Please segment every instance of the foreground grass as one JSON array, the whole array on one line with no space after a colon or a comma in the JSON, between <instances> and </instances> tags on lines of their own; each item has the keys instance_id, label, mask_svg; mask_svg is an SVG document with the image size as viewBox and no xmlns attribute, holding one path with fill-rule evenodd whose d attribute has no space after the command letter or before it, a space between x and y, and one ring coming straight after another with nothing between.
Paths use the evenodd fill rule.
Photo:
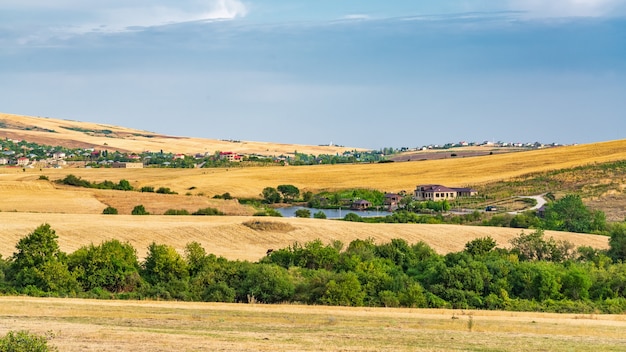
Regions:
<instances>
[{"instance_id":1,"label":"foreground grass","mask_svg":"<svg viewBox=\"0 0 626 352\"><path fill-rule=\"evenodd\" d=\"M14 297L0 297L0 334L10 330L28 330L34 333L51 333L55 336L50 343L63 351L187 351L210 350L237 351L338 351L518 351L522 350L567 351L622 351L626 349L626 338L623 334L626 324L626 315L568 315L506 312L329 307L311 306L222 304L165 302L109 301Z\"/></svg>"}]
</instances>

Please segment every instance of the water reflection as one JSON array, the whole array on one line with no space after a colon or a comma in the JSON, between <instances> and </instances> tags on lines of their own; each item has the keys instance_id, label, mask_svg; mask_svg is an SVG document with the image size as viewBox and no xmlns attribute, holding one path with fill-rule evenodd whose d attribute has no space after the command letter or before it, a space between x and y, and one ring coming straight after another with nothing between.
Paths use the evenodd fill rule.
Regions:
<instances>
[{"instance_id":1,"label":"water reflection","mask_svg":"<svg viewBox=\"0 0 626 352\"><path fill-rule=\"evenodd\" d=\"M279 212L285 217L295 217L295 212L300 209L305 209L309 210L312 217L314 213L321 212L325 213L327 218L332 219L339 219L345 217L346 214L350 213L354 213L361 217L370 217L385 216L393 214L387 211L378 210L364 211L345 209L322 209L310 208L299 206L290 206L292 207L279 208L275 209Z\"/></svg>"}]
</instances>

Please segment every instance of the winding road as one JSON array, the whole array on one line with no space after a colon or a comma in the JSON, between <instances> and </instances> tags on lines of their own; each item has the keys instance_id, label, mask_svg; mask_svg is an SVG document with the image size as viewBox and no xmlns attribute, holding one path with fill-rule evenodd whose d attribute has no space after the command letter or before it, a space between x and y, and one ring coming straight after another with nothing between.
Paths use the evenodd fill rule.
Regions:
<instances>
[{"instance_id":1,"label":"winding road","mask_svg":"<svg viewBox=\"0 0 626 352\"><path fill-rule=\"evenodd\" d=\"M522 198L535 199L537 203L536 205L528 209L525 209L520 211L508 212L508 214L515 215L516 215L529 210L536 210L540 208L546 204L547 202L544 197L544 194L540 195L532 196L520 196L517 198Z\"/></svg>"}]
</instances>

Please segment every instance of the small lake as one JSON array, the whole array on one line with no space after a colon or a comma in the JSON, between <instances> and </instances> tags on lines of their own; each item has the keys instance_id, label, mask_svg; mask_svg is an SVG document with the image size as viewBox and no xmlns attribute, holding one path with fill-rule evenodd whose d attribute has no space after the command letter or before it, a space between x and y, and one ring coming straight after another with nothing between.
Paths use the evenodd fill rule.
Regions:
<instances>
[{"instance_id":1,"label":"small lake","mask_svg":"<svg viewBox=\"0 0 626 352\"><path fill-rule=\"evenodd\" d=\"M329 219L339 219L345 217L346 214L350 213L354 213L361 217L374 217L391 215L393 213L386 211L378 211L374 210L370 211L362 211L346 209L320 209L310 208L299 206L293 206L289 207L281 208L276 208L277 211L282 214L283 217L295 217L295 212L300 209L308 209L311 213L311 218L316 213L320 211L324 212Z\"/></svg>"}]
</instances>

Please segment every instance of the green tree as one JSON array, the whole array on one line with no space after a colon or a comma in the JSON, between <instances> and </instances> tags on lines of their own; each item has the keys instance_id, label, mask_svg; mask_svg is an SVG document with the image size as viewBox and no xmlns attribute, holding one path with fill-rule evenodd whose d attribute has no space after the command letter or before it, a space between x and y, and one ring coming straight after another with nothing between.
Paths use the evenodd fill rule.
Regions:
<instances>
[{"instance_id":1,"label":"green tree","mask_svg":"<svg viewBox=\"0 0 626 352\"><path fill-rule=\"evenodd\" d=\"M265 303L277 303L287 301L293 296L295 288L287 270L274 264L256 264L245 273L245 277L242 283L242 291L246 296L250 295L260 302Z\"/></svg>"},{"instance_id":2,"label":"green tree","mask_svg":"<svg viewBox=\"0 0 626 352\"><path fill-rule=\"evenodd\" d=\"M261 194L265 202L271 204L278 203L281 201L281 197L280 193L276 190L276 188L271 187L267 187L263 189L262 194Z\"/></svg>"},{"instance_id":3,"label":"green tree","mask_svg":"<svg viewBox=\"0 0 626 352\"><path fill-rule=\"evenodd\" d=\"M333 275L332 279L329 280L325 287L325 290L320 299L320 303L328 305L351 306L362 306L366 295L362 288L357 275L352 272L341 272Z\"/></svg>"},{"instance_id":4,"label":"green tree","mask_svg":"<svg viewBox=\"0 0 626 352\"><path fill-rule=\"evenodd\" d=\"M580 196L570 194L546 206L544 221L544 226L546 229L575 232L580 233L591 233L595 231L604 231L607 223L603 212L597 211L593 212L584 205Z\"/></svg>"},{"instance_id":5,"label":"green tree","mask_svg":"<svg viewBox=\"0 0 626 352\"><path fill-rule=\"evenodd\" d=\"M31 286L44 292L48 292L60 294L71 294L77 292L78 288L78 284L75 278L70 272L64 260L66 255L60 251L57 240L59 238L49 224L43 224L34 230L31 234L21 239L16 246L17 251L13 255L9 270L9 277L15 286L23 289Z\"/></svg>"},{"instance_id":6,"label":"green tree","mask_svg":"<svg viewBox=\"0 0 626 352\"><path fill-rule=\"evenodd\" d=\"M143 264L142 275L147 282L153 285L179 280L185 280L189 276L187 264L181 255L179 255L173 247L166 245L153 243L148 248L148 253Z\"/></svg>"},{"instance_id":7,"label":"green tree","mask_svg":"<svg viewBox=\"0 0 626 352\"><path fill-rule=\"evenodd\" d=\"M574 245L570 242L566 241L556 241L551 237L547 240L544 239L544 231L538 228L536 231L528 234L522 233L517 237L511 240L512 251L518 254L521 260L526 260L551 261L560 262L571 259L575 257Z\"/></svg>"},{"instance_id":8,"label":"green tree","mask_svg":"<svg viewBox=\"0 0 626 352\"><path fill-rule=\"evenodd\" d=\"M622 262L626 262L626 224L615 224L611 226L609 231L610 235L608 256L616 262L620 261Z\"/></svg>"},{"instance_id":9,"label":"green tree","mask_svg":"<svg viewBox=\"0 0 626 352\"><path fill-rule=\"evenodd\" d=\"M280 185L277 187L277 191L281 193L283 198L285 199L285 202L291 202L299 197L300 193L300 191L296 186L292 185L284 184L286 185Z\"/></svg>"},{"instance_id":10,"label":"green tree","mask_svg":"<svg viewBox=\"0 0 626 352\"><path fill-rule=\"evenodd\" d=\"M305 209L304 208L296 210L295 215L296 217L303 218L309 218L311 217L311 213L309 209Z\"/></svg>"},{"instance_id":11,"label":"green tree","mask_svg":"<svg viewBox=\"0 0 626 352\"><path fill-rule=\"evenodd\" d=\"M118 185L114 188L118 190L129 191L133 190L133 188L129 181L124 179L121 179L118 184Z\"/></svg>"},{"instance_id":12,"label":"green tree","mask_svg":"<svg viewBox=\"0 0 626 352\"><path fill-rule=\"evenodd\" d=\"M589 299L589 290L592 285L592 281L588 271L579 265L573 265L568 267L566 272L561 279L562 283L562 293L568 298L574 300Z\"/></svg>"},{"instance_id":13,"label":"green tree","mask_svg":"<svg viewBox=\"0 0 626 352\"><path fill-rule=\"evenodd\" d=\"M495 248L497 244L495 240L490 237L485 237L483 238L478 238L471 241L465 244L465 251L473 256L481 256L486 254L491 251Z\"/></svg>"},{"instance_id":14,"label":"green tree","mask_svg":"<svg viewBox=\"0 0 626 352\"><path fill-rule=\"evenodd\" d=\"M92 290L98 288L102 288L114 293L125 292L130 292L137 288L140 283L139 268L140 268L135 249L128 243L122 243L117 240L110 240L104 242L98 246L93 245L82 247L68 256L68 268L77 275L77 279L85 291Z\"/></svg>"}]
</instances>

